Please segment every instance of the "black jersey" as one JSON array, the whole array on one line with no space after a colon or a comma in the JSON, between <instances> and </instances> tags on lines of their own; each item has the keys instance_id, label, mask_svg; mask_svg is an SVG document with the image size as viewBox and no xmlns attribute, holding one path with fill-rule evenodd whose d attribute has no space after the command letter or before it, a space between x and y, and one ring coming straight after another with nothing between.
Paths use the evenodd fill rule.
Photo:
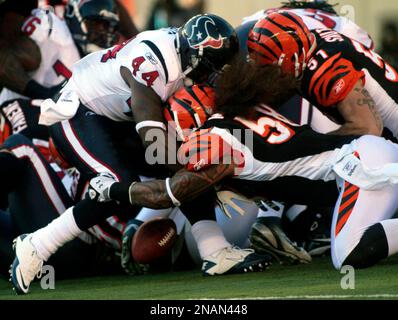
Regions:
<instances>
[{"instance_id":1,"label":"black jersey","mask_svg":"<svg viewBox=\"0 0 398 320\"><path fill-rule=\"evenodd\" d=\"M312 32L316 38L317 46L304 72L301 86L301 90L304 97L319 108L324 113L332 117L336 122L343 123L343 119L335 106L346 98L358 81L362 80L364 85L374 100L383 120L385 126L393 132L396 137L398 133L398 72L379 55L358 42L330 29L317 29Z\"/></svg>"},{"instance_id":2,"label":"black jersey","mask_svg":"<svg viewBox=\"0 0 398 320\"><path fill-rule=\"evenodd\" d=\"M254 121L241 118L227 119L219 115L209 119L199 132L195 133L182 147L180 151L189 156L189 163L186 167L191 170L200 170L208 165L231 160L231 155L238 168L230 184L246 195L266 195L276 200L294 201L301 203L310 204L302 197L313 198L315 193L320 193L312 204L326 204L319 199L325 191L321 185L329 181L333 181L332 185L324 186L332 194L335 202L337 194L335 180L336 176L332 170L333 165L350 143L358 137L354 136L336 136L317 133L308 126L299 126L291 122L269 107L263 106L258 108L258 117ZM220 140L225 144L222 146Z\"/></svg>"}]
</instances>

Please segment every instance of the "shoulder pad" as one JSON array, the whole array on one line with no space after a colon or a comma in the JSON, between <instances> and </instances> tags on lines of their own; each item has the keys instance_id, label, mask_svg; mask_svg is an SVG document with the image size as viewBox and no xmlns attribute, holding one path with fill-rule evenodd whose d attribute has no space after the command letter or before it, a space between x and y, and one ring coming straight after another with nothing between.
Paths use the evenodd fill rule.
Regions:
<instances>
[{"instance_id":1,"label":"shoulder pad","mask_svg":"<svg viewBox=\"0 0 398 320\"><path fill-rule=\"evenodd\" d=\"M327 107L335 105L344 100L358 81L364 77L364 73L355 69L351 61L341 57L341 53L339 53L327 59L319 68L312 77L306 89L311 98L312 96L320 106Z\"/></svg>"}]
</instances>

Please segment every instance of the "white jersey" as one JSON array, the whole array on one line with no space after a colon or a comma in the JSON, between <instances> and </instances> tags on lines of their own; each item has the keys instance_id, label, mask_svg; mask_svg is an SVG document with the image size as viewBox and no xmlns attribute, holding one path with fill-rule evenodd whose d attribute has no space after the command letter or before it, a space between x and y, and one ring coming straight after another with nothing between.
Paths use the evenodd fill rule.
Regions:
<instances>
[{"instance_id":1,"label":"white jersey","mask_svg":"<svg viewBox=\"0 0 398 320\"><path fill-rule=\"evenodd\" d=\"M105 116L115 121L133 121L130 105L131 90L120 75L120 68L123 66L128 68L135 80L144 85L153 88L162 101L166 101L176 90L183 86L184 75L182 71L180 60L175 47L176 30L172 28L142 32L136 37L122 44L109 49L90 54L74 65L72 77L62 92L66 93L72 91L77 95L83 104L97 114Z\"/></svg>"},{"instance_id":2,"label":"white jersey","mask_svg":"<svg viewBox=\"0 0 398 320\"><path fill-rule=\"evenodd\" d=\"M319 10L311 9L287 9L282 10L288 10L301 17L308 28L311 30L328 28L336 31L365 45L369 49L374 47L373 41L369 34L348 18ZM271 9L269 10L262 10L257 12L251 16L243 18L243 24L258 20L275 11L281 9Z\"/></svg>"},{"instance_id":3,"label":"white jersey","mask_svg":"<svg viewBox=\"0 0 398 320\"><path fill-rule=\"evenodd\" d=\"M34 9L30 17L25 22L22 27L22 31L35 41L40 50L41 56L41 62L39 68L29 75L40 84L46 87L54 86L59 84L63 81L71 76L71 69L73 64L80 59L79 53L66 23L50 11L41 9ZM27 97L25 97L6 88L1 91L0 98L0 104L8 100Z\"/></svg>"}]
</instances>

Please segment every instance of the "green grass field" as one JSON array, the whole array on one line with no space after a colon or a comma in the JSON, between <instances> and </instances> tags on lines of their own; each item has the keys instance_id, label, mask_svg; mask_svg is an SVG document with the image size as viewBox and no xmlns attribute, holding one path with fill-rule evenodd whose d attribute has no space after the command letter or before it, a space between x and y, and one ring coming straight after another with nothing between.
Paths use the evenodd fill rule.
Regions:
<instances>
[{"instance_id":1,"label":"green grass field","mask_svg":"<svg viewBox=\"0 0 398 320\"><path fill-rule=\"evenodd\" d=\"M80 300L89 299L220 299L398 299L398 257L387 260L375 267L364 270L357 270L355 274L355 290L342 290L340 284L343 275L333 269L329 258L318 259L309 265L289 266L272 266L269 270L259 273L212 277L203 277L199 271L181 272L148 275L136 277L130 277L121 275L104 277L56 281L54 290L42 290L37 282L32 285L30 294L25 296L16 296L11 289L10 283L2 279L0 281L0 299L76 299Z\"/></svg>"}]
</instances>

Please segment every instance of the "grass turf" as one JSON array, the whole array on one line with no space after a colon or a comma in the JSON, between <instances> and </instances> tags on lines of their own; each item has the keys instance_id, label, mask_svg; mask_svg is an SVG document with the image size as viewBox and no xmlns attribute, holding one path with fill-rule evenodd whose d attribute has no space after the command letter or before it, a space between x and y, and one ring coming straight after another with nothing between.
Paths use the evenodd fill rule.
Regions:
<instances>
[{"instance_id":1,"label":"grass turf","mask_svg":"<svg viewBox=\"0 0 398 320\"><path fill-rule=\"evenodd\" d=\"M260 273L256 273L211 277L203 277L199 270L194 271L157 274L149 274L144 276L130 277L121 275L57 281L55 283L55 290L42 290L38 281L32 285L30 294L25 296L16 296L11 289L10 283L0 278L0 299L76 299L80 300L89 299L228 299L281 299L285 298L290 299L398 299L398 257L389 259L374 267L364 270L355 270L355 290L343 290L340 285L343 275L333 269L329 258L317 259L309 265L287 266L274 265L270 269Z\"/></svg>"},{"instance_id":2,"label":"grass turf","mask_svg":"<svg viewBox=\"0 0 398 320\"><path fill-rule=\"evenodd\" d=\"M398 299L398 258L389 259L374 267L364 270L355 270L355 290L343 290L340 285L343 275L333 269L329 258L321 258L308 265L286 266L273 266L265 272L213 277L203 277L199 270L195 271L157 274L150 274L138 277L129 277L124 275L55 281L55 290L42 290L38 281L31 286L31 294L24 296L16 296L11 289L10 282L0 278L0 299L107 299L231 299L274 299L347 299Z\"/></svg>"}]
</instances>

